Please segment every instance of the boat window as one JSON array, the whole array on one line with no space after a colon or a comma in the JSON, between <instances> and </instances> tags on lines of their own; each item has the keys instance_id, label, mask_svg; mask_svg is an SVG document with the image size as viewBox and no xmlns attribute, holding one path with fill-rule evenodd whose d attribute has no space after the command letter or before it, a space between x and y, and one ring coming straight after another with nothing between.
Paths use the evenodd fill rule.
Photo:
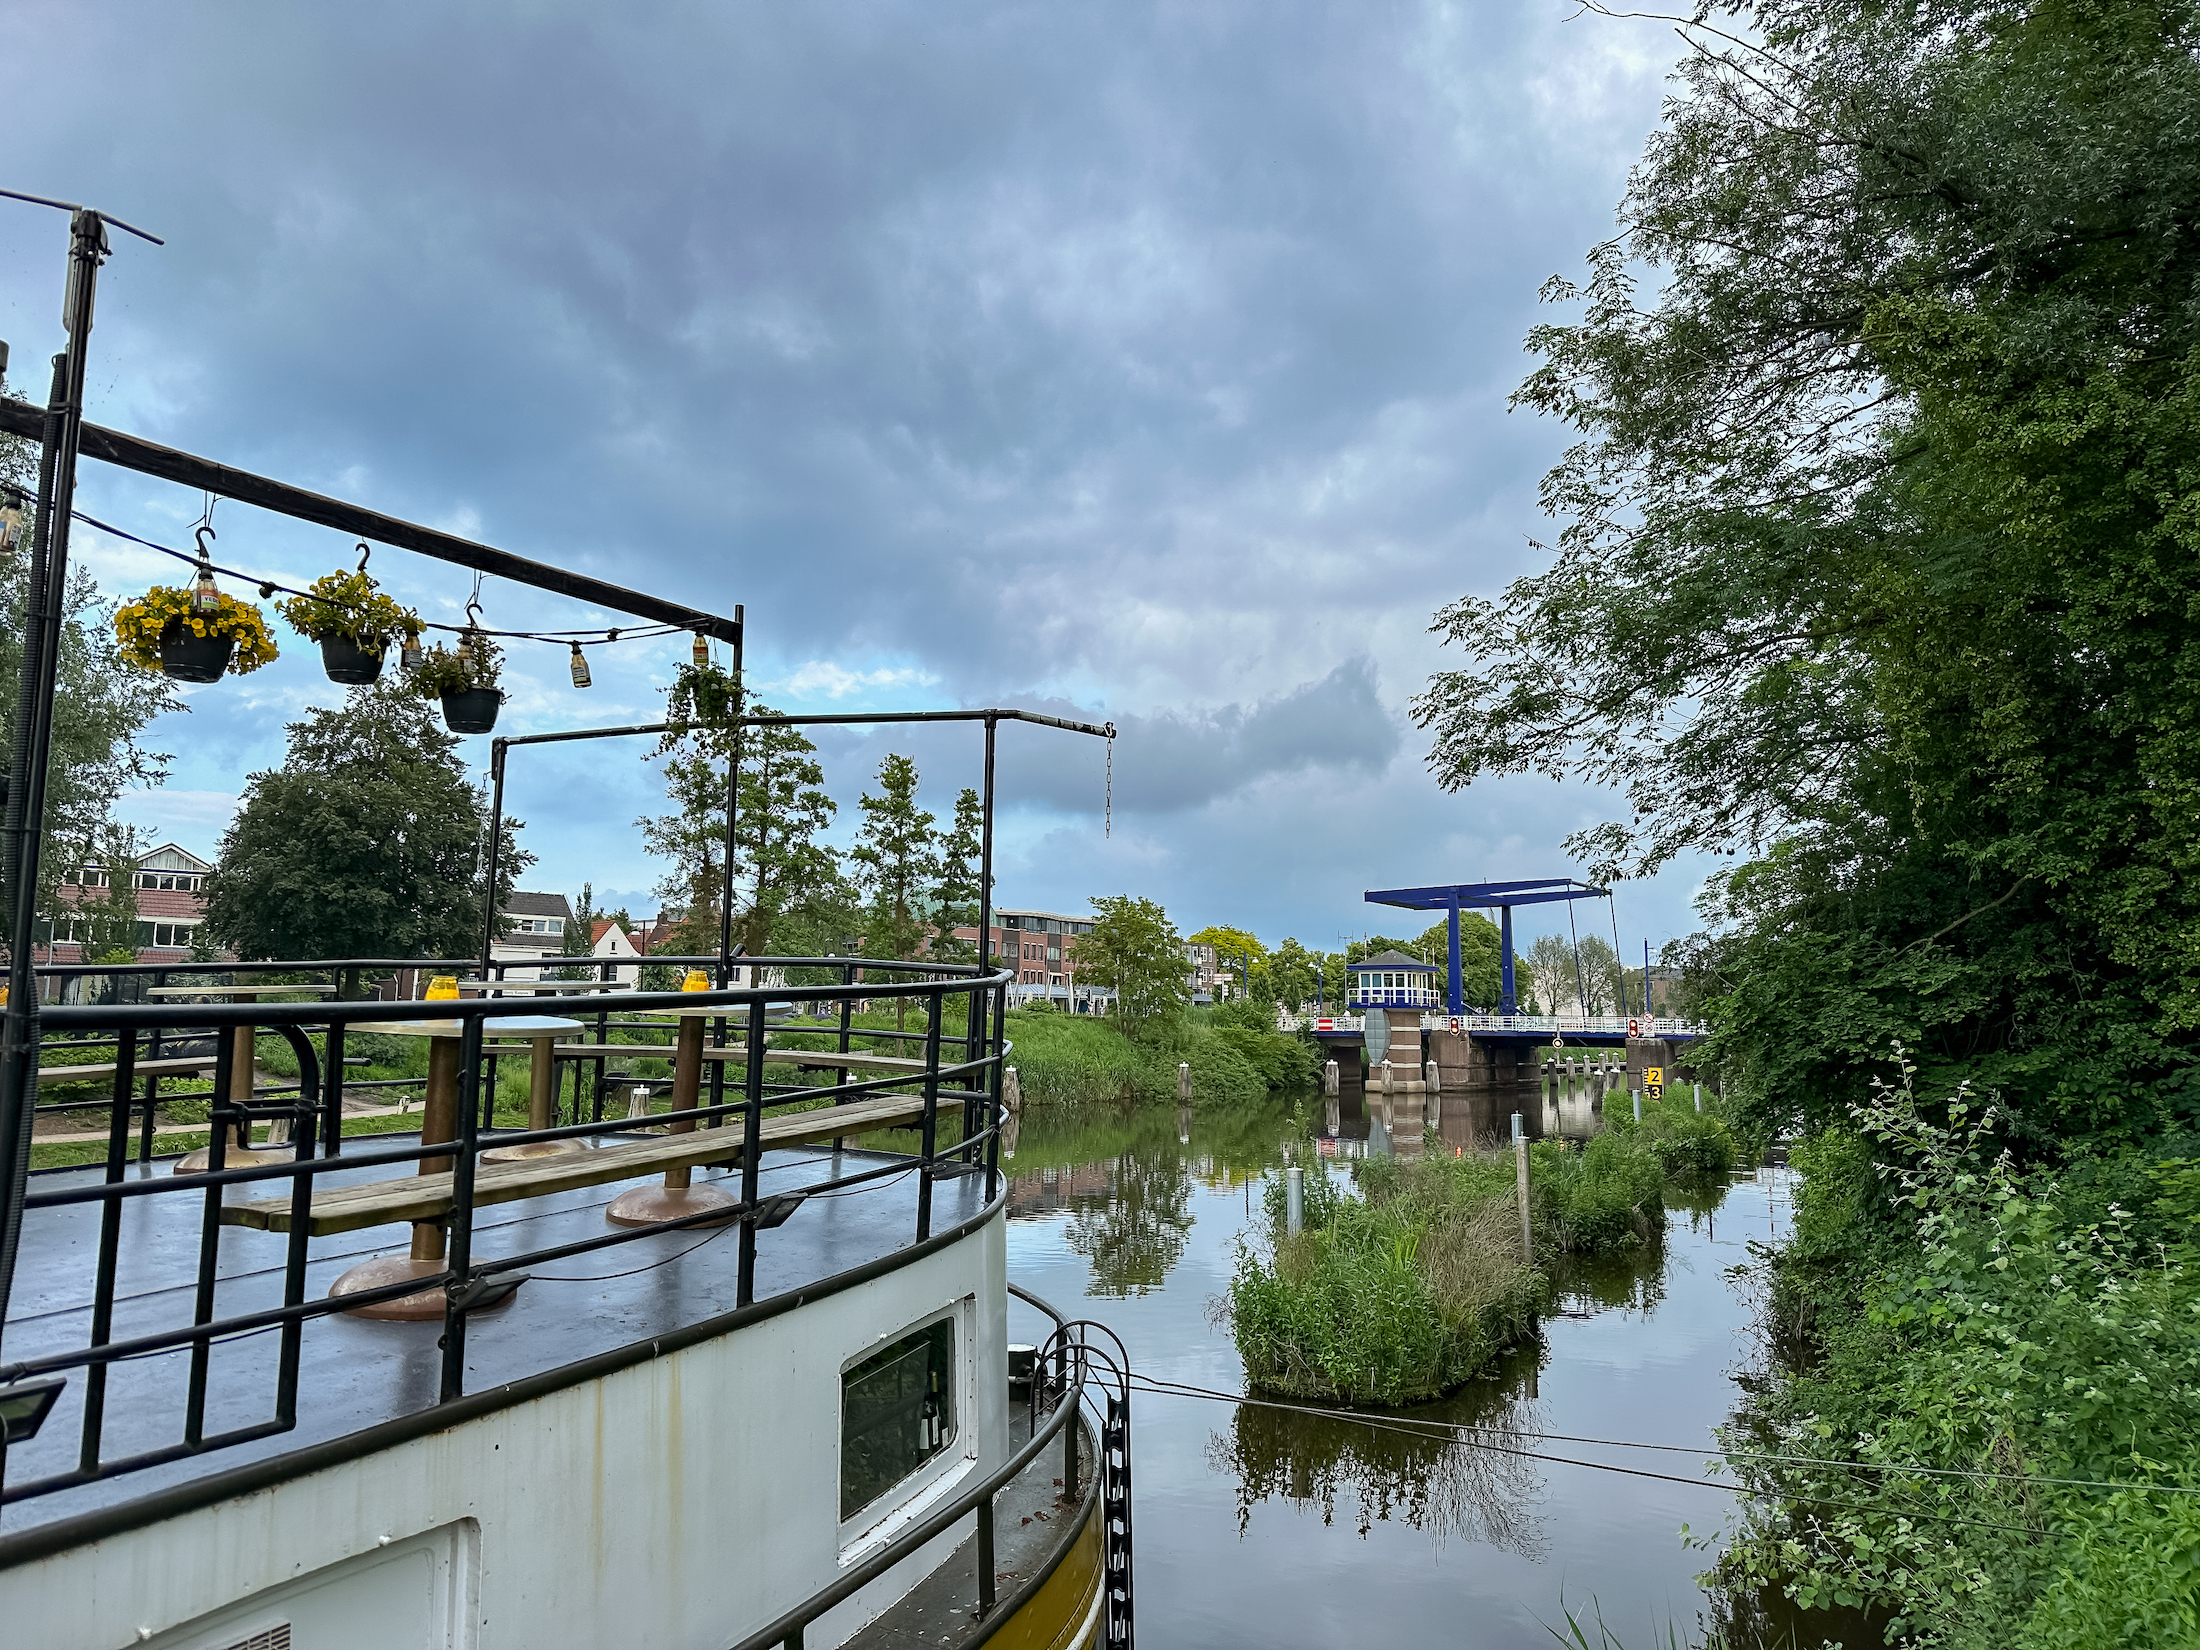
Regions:
<instances>
[{"instance_id":1,"label":"boat window","mask_svg":"<svg viewBox=\"0 0 2200 1650\"><path fill-rule=\"evenodd\" d=\"M855 1516L948 1447L955 1437L953 1320L944 1318L897 1341L845 1372L843 1381L841 1516L844 1521Z\"/></svg>"}]
</instances>

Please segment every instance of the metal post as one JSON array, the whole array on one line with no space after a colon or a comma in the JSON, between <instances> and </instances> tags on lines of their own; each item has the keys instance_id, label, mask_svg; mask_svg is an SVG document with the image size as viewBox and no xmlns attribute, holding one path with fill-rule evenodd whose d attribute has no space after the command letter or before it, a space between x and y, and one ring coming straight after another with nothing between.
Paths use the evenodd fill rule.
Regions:
<instances>
[{"instance_id":1,"label":"metal post","mask_svg":"<svg viewBox=\"0 0 2200 1650\"><path fill-rule=\"evenodd\" d=\"M978 1615L981 1620L992 1612L997 1603L997 1584L995 1550L995 1523L993 1497L989 1494L979 1504L977 1511L977 1545Z\"/></svg>"},{"instance_id":2,"label":"metal post","mask_svg":"<svg viewBox=\"0 0 2200 1650\"><path fill-rule=\"evenodd\" d=\"M936 1147L939 1075L940 1027L935 998L932 1012L927 1018L923 1087L924 1109L922 1117L916 1239L921 1243L931 1235L933 1172Z\"/></svg>"},{"instance_id":3,"label":"metal post","mask_svg":"<svg viewBox=\"0 0 2200 1650\"><path fill-rule=\"evenodd\" d=\"M18 1247L33 1120L39 1008L33 957L44 795L51 748L53 702L66 600L69 533L97 271L109 249L103 219L91 210L72 212L64 320L70 348L56 359L41 453L40 494L26 594L25 631L18 689L18 710L4 817L5 867L10 902L8 998L0 1019L0 1323L5 1321Z\"/></svg>"},{"instance_id":4,"label":"metal post","mask_svg":"<svg viewBox=\"0 0 2200 1650\"><path fill-rule=\"evenodd\" d=\"M1460 903L1455 889L1450 896L1448 911L1448 962L1447 991L1448 1013L1456 1015L1464 1013L1463 984L1460 933Z\"/></svg>"},{"instance_id":5,"label":"metal post","mask_svg":"<svg viewBox=\"0 0 2200 1650\"><path fill-rule=\"evenodd\" d=\"M1631 1089L1633 1121L1638 1124L1642 1121L1643 1093L1640 1088Z\"/></svg>"},{"instance_id":6,"label":"metal post","mask_svg":"<svg viewBox=\"0 0 2200 1650\"><path fill-rule=\"evenodd\" d=\"M1533 1265L1535 1259L1531 1219L1529 1150L1521 1113L1511 1113L1511 1122L1516 1161L1516 1178L1524 1262Z\"/></svg>"},{"instance_id":7,"label":"metal post","mask_svg":"<svg viewBox=\"0 0 2200 1650\"><path fill-rule=\"evenodd\" d=\"M1295 1235L1303 1230L1303 1211L1304 1207L1303 1184L1304 1171L1301 1165L1293 1164L1286 1169L1286 1234Z\"/></svg>"},{"instance_id":8,"label":"metal post","mask_svg":"<svg viewBox=\"0 0 2200 1650\"><path fill-rule=\"evenodd\" d=\"M742 1160L742 1205L748 1212L741 1223L736 1305L746 1306L754 1302L756 1246L755 1206L758 1198L765 1056L766 1005L761 997L751 1003L747 1033L747 1057L745 1074L744 1141Z\"/></svg>"},{"instance_id":9,"label":"metal post","mask_svg":"<svg viewBox=\"0 0 2200 1650\"><path fill-rule=\"evenodd\" d=\"M733 890L733 867L736 841L737 795L740 754L741 717L745 714L742 641L732 642L734 688L730 737L723 886L717 982L721 989L729 986L731 970L731 925ZM743 604L735 605L734 620L737 637L745 635Z\"/></svg>"},{"instance_id":10,"label":"metal post","mask_svg":"<svg viewBox=\"0 0 2200 1650\"><path fill-rule=\"evenodd\" d=\"M1702 1113L1702 1083L1696 1080L1693 1084L1694 1096L1694 1108L1697 1113Z\"/></svg>"},{"instance_id":11,"label":"metal post","mask_svg":"<svg viewBox=\"0 0 2200 1650\"><path fill-rule=\"evenodd\" d=\"M484 1025L480 1015L466 1018L459 1042L456 1115L457 1131L449 1164L452 1174L452 1201L445 1264L451 1275L447 1293L439 1402L450 1402L464 1395L467 1294L471 1284L471 1245L478 1128L478 1081Z\"/></svg>"},{"instance_id":12,"label":"metal post","mask_svg":"<svg viewBox=\"0 0 2200 1650\"><path fill-rule=\"evenodd\" d=\"M507 744L504 738L493 740L491 749L492 803L486 854L485 906L480 971L486 993L493 965L493 945L497 932L499 915L497 893L502 827L502 800L504 789Z\"/></svg>"},{"instance_id":13,"label":"metal post","mask_svg":"<svg viewBox=\"0 0 2200 1650\"><path fill-rule=\"evenodd\" d=\"M1509 905L1500 905L1500 949L1502 1013L1508 1016L1518 1013L1513 948L1512 909Z\"/></svg>"}]
</instances>

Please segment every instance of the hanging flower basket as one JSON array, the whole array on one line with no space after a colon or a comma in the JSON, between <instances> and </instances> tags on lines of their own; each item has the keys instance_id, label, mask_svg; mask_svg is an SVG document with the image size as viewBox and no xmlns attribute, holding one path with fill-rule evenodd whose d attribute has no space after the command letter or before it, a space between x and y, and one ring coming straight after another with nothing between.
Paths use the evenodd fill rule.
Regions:
<instances>
[{"instance_id":1,"label":"hanging flower basket","mask_svg":"<svg viewBox=\"0 0 2200 1650\"><path fill-rule=\"evenodd\" d=\"M158 643L159 669L170 678L191 683L210 683L221 679L229 665L238 640L233 633L204 634L184 619L172 619L164 626Z\"/></svg>"},{"instance_id":2,"label":"hanging flower basket","mask_svg":"<svg viewBox=\"0 0 2200 1650\"><path fill-rule=\"evenodd\" d=\"M462 630L454 646L438 645L424 649L421 661L410 673L409 684L421 697L440 699L448 729L460 735L491 732L504 697L498 685L502 657L493 639L477 629Z\"/></svg>"},{"instance_id":3,"label":"hanging flower basket","mask_svg":"<svg viewBox=\"0 0 2200 1650\"><path fill-rule=\"evenodd\" d=\"M384 664L387 643L368 648L347 636L322 637L319 642L326 677L333 682L348 685L367 685L379 680Z\"/></svg>"},{"instance_id":4,"label":"hanging flower basket","mask_svg":"<svg viewBox=\"0 0 2200 1650\"><path fill-rule=\"evenodd\" d=\"M175 587L154 587L141 597L118 608L112 621L123 658L132 665L186 682L213 682L228 671L246 675L278 657L276 645L258 608L222 593L210 592L211 604L200 604L198 591Z\"/></svg>"},{"instance_id":5,"label":"hanging flower basket","mask_svg":"<svg viewBox=\"0 0 2200 1650\"><path fill-rule=\"evenodd\" d=\"M447 728L457 734L481 734L493 731L503 700L502 690L493 687L448 688L439 695Z\"/></svg>"},{"instance_id":6,"label":"hanging flower basket","mask_svg":"<svg viewBox=\"0 0 2200 1650\"><path fill-rule=\"evenodd\" d=\"M418 615L383 593L365 571L365 546L358 572L331 572L314 581L304 593L283 598L276 607L290 626L321 645L325 673L332 682L369 685L379 679L388 646L393 638L417 638L422 628Z\"/></svg>"}]
</instances>

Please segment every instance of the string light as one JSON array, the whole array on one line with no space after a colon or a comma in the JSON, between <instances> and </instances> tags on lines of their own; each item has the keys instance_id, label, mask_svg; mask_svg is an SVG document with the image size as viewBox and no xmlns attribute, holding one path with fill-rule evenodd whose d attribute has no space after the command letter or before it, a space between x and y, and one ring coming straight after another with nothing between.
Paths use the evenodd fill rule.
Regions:
<instances>
[{"instance_id":1,"label":"string light","mask_svg":"<svg viewBox=\"0 0 2200 1650\"><path fill-rule=\"evenodd\" d=\"M571 648L570 667L572 684L577 689L585 689L591 685L590 669L579 644L576 640Z\"/></svg>"}]
</instances>

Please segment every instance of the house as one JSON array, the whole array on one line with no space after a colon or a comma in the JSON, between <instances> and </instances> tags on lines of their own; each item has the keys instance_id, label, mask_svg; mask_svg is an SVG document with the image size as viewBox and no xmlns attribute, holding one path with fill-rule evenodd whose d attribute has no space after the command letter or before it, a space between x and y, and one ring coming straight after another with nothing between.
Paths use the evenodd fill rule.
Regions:
<instances>
[{"instance_id":1,"label":"house","mask_svg":"<svg viewBox=\"0 0 2200 1650\"><path fill-rule=\"evenodd\" d=\"M514 890L504 906L502 932L491 948L493 962L518 964L563 957L567 927L574 921L567 895ZM541 977L542 969L513 966L505 968L506 979L533 979Z\"/></svg>"},{"instance_id":2,"label":"house","mask_svg":"<svg viewBox=\"0 0 2200 1650\"><path fill-rule=\"evenodd\" d=\"M136 858L131 874L130 893L136 905L135 960L141 963L188 961L204 914L203 887L215 866L171 841ZM111 873L102 867L76 866L64 869L56 894L63 908L106 901L111 891ZM37 960L66 963L86 961L84 947L91 938L92 923L84 919L56 918Z\"/></svg>"},{"instance_id":3,"label":"house","mask_svg":"<svg viewBox=\"0 0 2200 1650\"><path fill-rule=\"evenodd\" d=\"M646 948L614 920L597 918L592 925L591 955L599 959L636 959L631 963L624 963L614 968L611 977L628 986L638 983L640 972L639 959L646 955Z\"/></svg>"}]
</instances>

